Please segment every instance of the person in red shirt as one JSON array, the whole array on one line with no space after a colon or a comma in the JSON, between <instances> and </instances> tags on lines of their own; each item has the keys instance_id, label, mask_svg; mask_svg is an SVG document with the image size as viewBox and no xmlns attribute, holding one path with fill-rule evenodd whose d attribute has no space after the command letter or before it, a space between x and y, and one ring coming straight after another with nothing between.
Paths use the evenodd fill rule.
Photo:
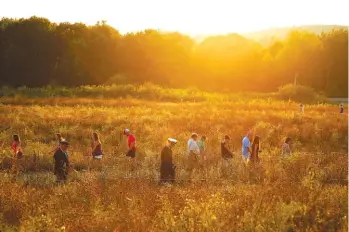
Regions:
<instances>
[{"instance_id":1,"label":"person in red shirt","mask_svg":"<svg viewBox=\"0 0 349 232\"><path fill-rule=\"evenodd\" d=\"M21 143L19 135L15 134L17 135L13 135L13 141L12 146L11 146L14 153L13 157L15 158L13 159L18 159L22 158L23 154L22 152Z\"/></svg>"},{"instance_id":2,"label":"person in red shirt","mask_svg":"<svg viewBox=\"0 0 349 232\"><path fill-rule=\"evenodd\" d=\"M136 138L131 132L129 129L125 129L124 132L124 136L125 134L128 138L128 142L127 140L128 146L128 151L126 155L127 156L131 158L135 158L136 154Z\"/></svg>"},{"instance_id":3,"label":"person in red shirt","mask_svg":"<svg viewBox=\"0 0 349 232\"><path fill-rule=\"evenodd\" d=\"M128 137L127 144L128 142L128 150L126 154L127 157L130 157L131 165L131 170L133 170L135 165L135 160L134 162L136 155L136 138L131 132L129 129L125 129L123 133L125 135Z\"/></svg>"},{"instance_id":4,"label":"person in red shirt","mask_svg":"<svg viewBox=\"0 0 349 232\"><path fill-rule=\"evenodd\" d=\"M12 168L14 169L12 169L15 174L18 174L19 170L20 163L19 162L19 158L20 160L23 156L21 144L21 141L19 135L15 134L14 136L13 134L13 141L11 147L13 151Z\"/></svg>"}]
</instances>

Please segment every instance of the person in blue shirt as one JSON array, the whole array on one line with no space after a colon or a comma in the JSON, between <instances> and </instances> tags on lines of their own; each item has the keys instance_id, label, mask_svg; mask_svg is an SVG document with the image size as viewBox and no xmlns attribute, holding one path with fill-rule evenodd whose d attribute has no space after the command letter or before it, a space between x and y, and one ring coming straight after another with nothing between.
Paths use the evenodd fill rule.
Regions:
<instances>
[{"instance_id":1,"label":"person in blue shirt","mask_svg":"<svg viewBox=\"0 0 349 232\"><path fill-rule=\"evenodd\" d=\"M243 137L242 144L242 156L243 158L247 163L250 159L251 153L251 149L250 145L251 147L250 141L252 137L252 133L250 130L244 138Z\"/></svg>"}]
</instances>

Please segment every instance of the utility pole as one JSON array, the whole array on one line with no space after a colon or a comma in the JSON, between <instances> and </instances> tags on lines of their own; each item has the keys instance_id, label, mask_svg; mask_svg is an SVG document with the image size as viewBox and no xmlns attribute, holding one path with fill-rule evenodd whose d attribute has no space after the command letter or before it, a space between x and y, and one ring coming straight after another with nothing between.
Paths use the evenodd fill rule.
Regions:
<instances>
[{"instance_id":1,"label":"utility pole","mask_svg":"<svg viewBox=\"0 0 349 232\"><path fill-rule=\"evenodd\" d=\"M298 71L295 75L294 82L294 88L297 84Z\"/></svg>"}]
</instances>

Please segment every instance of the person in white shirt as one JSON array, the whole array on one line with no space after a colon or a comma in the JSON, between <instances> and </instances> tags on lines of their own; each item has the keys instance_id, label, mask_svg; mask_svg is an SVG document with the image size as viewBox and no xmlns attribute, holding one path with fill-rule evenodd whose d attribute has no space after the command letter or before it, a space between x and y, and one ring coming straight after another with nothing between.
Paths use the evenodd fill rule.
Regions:
<instances>
[{"instance_id":1,"label":"person in white shirt","mask_svg":"<svg viewBox=\"0 0 349 232\"><path fill-rule=\"evenodd\" d=\"M193 133L187 143L187 149L188 161L188 165L187 169L189 174L189 179L191 179L192 173L195 168L197 168L198 164L199 161L198 156L200 153L200 149L198 145L197 144L198 135L195 133Z\"/></svg>"},{"instance_id":2,"label":"person in white shirt","mask_svg":"<svg viewBox=\"0 0 349 232\"><path fill-rule=\"evenodd\" d=\"M190 154L192 152L196 154L199 154L200 152L199 146L197 144L198 135L195 133L193 133L191 137L188 141L187 146L187 153Z\"/></svg>"}]
</instances>

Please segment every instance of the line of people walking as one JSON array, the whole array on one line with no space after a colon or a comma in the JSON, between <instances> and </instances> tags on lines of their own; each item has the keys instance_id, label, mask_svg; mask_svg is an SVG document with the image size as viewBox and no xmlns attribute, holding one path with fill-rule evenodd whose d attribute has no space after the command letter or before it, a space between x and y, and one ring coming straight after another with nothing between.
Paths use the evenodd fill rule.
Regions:
<instances>
[{"instance_id":1,"label":"line of people walking","mask_svg":"<svg viewBox=\"0 0 349 232\"><path fill-rule=\"evenodd\" d=\"M197 133L193 133L187 142L187 155L186 170L188 174L188 180L192 180L192 175L194 170L199 168L205 166L208 160L207 147L207 138L204 134L200 139ZM68 171L70 166L68 150L69 146L69 142L59 133L56 134L58 144L48 153L53 153L54 165L54 173L56 176L58 182L65 182L67 179ZM160 178L160 183L168 182L173 183L175 179L176 164L175 166L173 160L172 148L177 144L177 140L173 138L168 138L167 143L161 151ZM254 164L260 162L259 154L261 151L260 140L260 136L253 136L250 130L242 140L242 148L241 152L242 158L245 163L250 163ZM101 141L98 133L94 132L92 134L90 151L88 152L86 156L91 157L94 162L102 163L104 154ZM136 150L136 137L129 129L125 129L120 135L127 137L127 151L125 155L129 158L130 169L133 170L135 166ZM14 135L13 138L12 148L13 152L13 165L15 169L17 166L17 161L23 157L23 151L19 135ZM230 147L230 137L226 134L220 144L221 155L224 160L228 161L232 159L234 155ZM292 142L291 138L287 138L282 146L282 155L291 155L291 146Z\"/></svg>"},{"instance_id":2,"label":"line of people walking","mask_svg":"<svg viewBox=\"0 0 349 232\"><path fill-rule=\"evenodd\" d=\"M202 136L200 140L198 139L198 135L194 132L189 139L187 143L187 164L188 180L190 181L192 177L193 170L197 168L204 162L207 160L206 145L207 136ZM168 138L166 146L162 149L161 156L160 178L160 182L164 183L168 182L171 183L175 182L175 174L176 166L173 162L172 153L172 149L178 141L173 138ZM259 153L261 152L260 141L260 137L256 135L254 138L250 130L242 140L242 158L245 164L250 163L255 164L260 162ZM222 158L226 161L230 161L234 155L230 147L230 137L226 134L221 144L221 154ZM282 146L282 156L290 156L292 152L292 142L291 138L286 138L286 139Z\"/></svg>"}]
</instances>

